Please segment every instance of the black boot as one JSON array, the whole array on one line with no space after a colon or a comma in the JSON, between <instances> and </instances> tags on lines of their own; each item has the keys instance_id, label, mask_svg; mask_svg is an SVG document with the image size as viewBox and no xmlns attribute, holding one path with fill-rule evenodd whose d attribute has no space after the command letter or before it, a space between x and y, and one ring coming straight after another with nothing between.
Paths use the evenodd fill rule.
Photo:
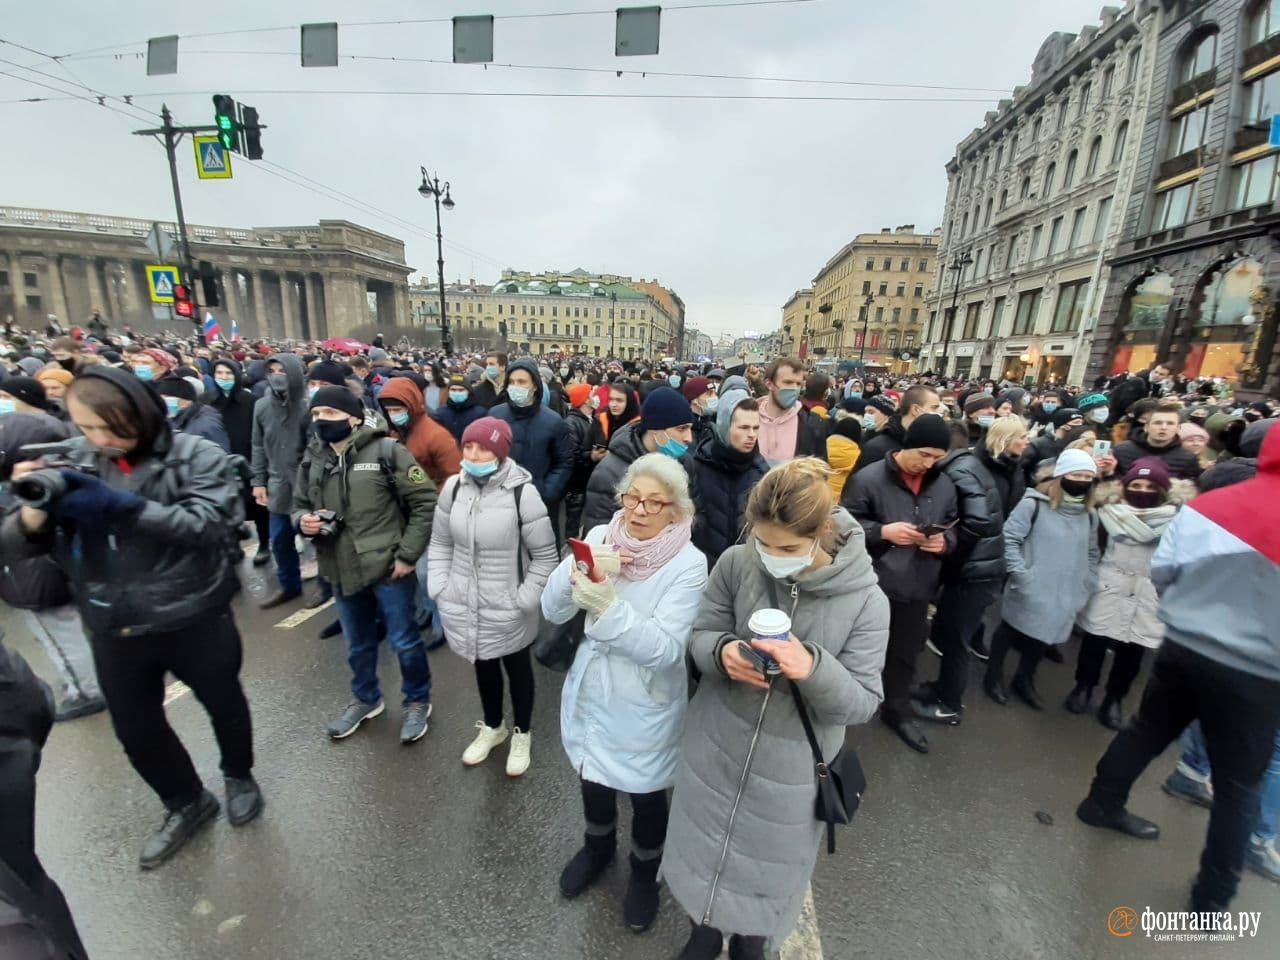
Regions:
<instances>
[{"instance_id":1,"label":"black boot","mask_svg":"<svg viewBox=\"0 0 1280 960\"><path fill-rule=\"evenodd\" d=\"M341 621L336 619L321 630L319 637L322 639L327 639L338 635L342 633Z\"/></svg>"},{"instance_id":2,"label":"black boot","mask_svg":"<svg viewBox=\"0 0 1280 960\"><path fill-rule=\"evenodd\" d=\"M145 870L153 869L179 851L201 827L217 815L220 806L213 794L206 790L202 790L200 798L184 807L169 811L161 828L147 840L140 857L140 867Z\"/></svg>"},{"instance_id":3,"label":"black boot","mask_svg":"<svg viewBox=\"0 0 1280 960\"><path fill-rule=\"evenodd\" d=\"M1030 674L1018 673L1013 677L1009 690L1030 707L1037 710L1044 710L1043 701L1035 687L1033 678Z\"/></svg>"},{"instance_id":4,"label":"black boot","mask_svg":"<svg viewBox=\"0 0 1280 960\"><path fill-rule=\"evenodd\" d=\"M988 670L983 679L983 687L989 698L999 705L1004 706L1008 704L1008 693L1002 678Z\"/></svg>"},{"instance_id":5,"label":"black boot","mask_svg":"<svg viewBox=\"0 0 1280 960\"><path fill-rule=\"evenodd\" d=\"M1043 658L1053 663L1058 664L1064 663L1064 656L1059 645L1047 645L1043 654Z\"/></svg>"},{"instance_id":6,"label":"black boot","mask_svg":"<svg viewBox=\"0 0 1280 960\"><path fill-rule=\"evenodd\" d=\"M1123 725L1123 716L1119 701L1107 695L1102 702L1098 710L1097 719L1102 725L1112 730L1120 730Z\"/></svg>"},{"instance_id":7,"label":"black boot","mask_svg":"<svg viewBox=\"0 0 1280 960\"><path fill-rule=\"evenodd\" d=\"M564 867L559 880L560 891L564 897L571 899L577 897L593 885L614 858L616 845L616 831L611 831L607 834L601 835L586 834L584 845Z\"/></svg>"},{"instance_id":8,"label":"black boot","mask_svg":"<svg viewBox=\"0 0 1280 960\"><path fill-rule=\"evenodd\" d=\"M1077 685L1071 692L1064 703L1064 707L1067 711L1078 715L1086 713L1089 709L1092 693L1092 687Z\"/></svg>"},{"instance_id":9,"label":"black boot","mask_svg":"<svg viewBox=\"0 0 1280 960\"><path fill-rule=\"evenodd\" d=\"M227 817L232 826L242 826L254 820L262 810L264 803L260 788L255 779L251 775L244 778L224 777Z\"/></svg>"},{"instance_id":10,"label":"black boot","mask_svg":"<svg viewBox=\"0 0 1280 960\"><path fill-rule=\"evenodd\" d=\"M690 937L676 960L714 960L719 957L723 947L723 933L714 927L692 924Z\"/></svg>"},{"instance_id":11,"label":"black boot","mask_svg":"<svg viewBox=\"0 0 1280 960\"><path fill-rule=\"evenodd\" d=\"M643 933L649 929L656 918L659 906L659 884L657 880L657 874L660 862L659 858L644 860L638 859L633 852L630 856L631 873L624 899L624 920L629 929L636 933Z\"/></svg>"},{"instance_id":12,"label":"black boot","mask_svg":"<svg viewBox=\"0 0 1280 960\"><path fill-rule=\"evenodd\" d=\"M766 938L762 936L748 936L736 934L731 934L729 941L729 960L765 960L765 946Z\"/></svg>"}]
</instances>

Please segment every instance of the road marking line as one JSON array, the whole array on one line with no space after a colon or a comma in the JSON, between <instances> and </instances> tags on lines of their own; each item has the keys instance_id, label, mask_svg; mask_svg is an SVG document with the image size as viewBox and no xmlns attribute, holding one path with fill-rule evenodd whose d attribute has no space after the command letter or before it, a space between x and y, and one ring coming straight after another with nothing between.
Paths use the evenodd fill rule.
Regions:
<instances>
[{"instance_id":1,"label":"road marking line","mask_svg":"<svg viewBox=\"0 0 1280 960\"><path fill-rule=\"evenodd\" d=\"M181 681L176 680L166 687L163 705L167 706L183 696L191 692L189 687Z\"/></svg>"},{"instance_id":2,"label":"road marking line","mask_svg":"<svg viewBox=\"0 0 1280 960\"><path fill-rule=\"evenodd\" d=\"M781 960L823 960L823 952L811 886L806 891L802 912L795 929L783 944L780 954Z\"/></svg>"},{"instance_id":3,"label":"road marking line","mask_svg":"<svg viewBox=\"0 0 1280 960\"><path fill-rule=\"evenodd\" d=\"M300 610L274 625L278 629L292 629L304 623L316 615L333 606L335 602L331 599L318 607Z\"/></svg>"}]
</instances>

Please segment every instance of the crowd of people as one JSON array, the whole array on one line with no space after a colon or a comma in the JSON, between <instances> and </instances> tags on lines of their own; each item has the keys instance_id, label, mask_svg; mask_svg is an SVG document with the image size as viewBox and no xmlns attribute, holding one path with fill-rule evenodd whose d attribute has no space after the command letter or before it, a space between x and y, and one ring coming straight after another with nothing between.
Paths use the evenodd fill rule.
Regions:
<instances>
[{"instance_id":1,"label":"crowd of people","mask_svg":"<svg viewBox=\"0 0 1280 960\"><path fill-rule=\"evenodd\" d=\"M845 748L845 728L879 717L912 751L929 753L928 724L961 725L972 658L986 662L981 688L995 704L1045 709L1036 670L1078 637L1075 685L1063 706L1118 731L1077 814L1083 822L1150 839L1159 828L1126 810L1129 787L1145 765L1181 734L1188 750L1164 789L1213 810L1192 909L1224 909L1245 866L1280 881L1275 819L1280 805L1280 539L1280 434L1272 401L1238 402L1221 383L1174 378L1166 366L1076 389L917 375L831 376L794 357L765 364L649 362L577 357L451 356L401 345L348 356L307 344L209 342L98 332L6 338L0 387L0 479L4 480L0 597L21 611L61 677L60 721L106 710L129 760L166 808L162 826L144 842L139 865L158 867L215 817L220 807L164 716L166 672L193 689L217 734L229 823L250 823L266 802L253 775L253 734L234 608L241 561L272 568L274 587L261 608L333 602L351 673L351 695L324 730L341 741L387 710L376 667L382 639L394 649L401 677L400 741L412 745L430 730L433 651L444 646L474 666L478 731L460 759L476 767L506 743L505 773L520 778L533 764L534 655L568 669L560 699L560 744L580 779L585 835L558 878L564 898L583 894L616 859L619 792L632 811L624 924L641 933L655 922L662 881L691 920L683 958L761 956L795 926L823 838L807 732L827 765ZM0 649L0 726L30 743L21 762L5 764L0 789L30 798L48 720L46 699L17 656ZM14 885L70 957L82 951L60 893L41 868L29 835L14 840L5 818L0 896ZM1127 721L1125 705L1151 649L1151 682ZM917 683L926 644L939 657L936 678ZM761 610L785 627L761 629Z\"/></svg>"}]
</instances>

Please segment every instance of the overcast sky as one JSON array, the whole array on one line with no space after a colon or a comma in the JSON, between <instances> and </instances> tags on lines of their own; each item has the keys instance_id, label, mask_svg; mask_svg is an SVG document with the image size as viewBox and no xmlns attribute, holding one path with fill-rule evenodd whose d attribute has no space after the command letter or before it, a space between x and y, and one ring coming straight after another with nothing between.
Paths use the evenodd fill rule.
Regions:
<instances>
[{"instance_id":1,"label":"overcast sky","mask_svg":"<svg viewBox=\"0 0 1280 960\"><path fill-rule=\"evenodd\" d=\"M446 215L446 278L493 282L503 267L600 271L661 280L685 298L690 324L712 333L777 329L782 302L856 233L912 222L924 231L937 226L945 195L944 162L1004 91L1027 80L1035 53L1048 33L1096 22L1101 0L899 0L893 3L833 0L664 12L659 56L615 58L613 14L497 20L494 61L503 63L985 88L989 90L936 90L682 78L345 59L334 69L299 67L297 23L485 13L504 15L611 9L603 0L369 0L351 2L138 0L128 5L57 1L6 10L0 37L52 55L126 44L120 52L55 62L0 44L0 58L48 73L53 80L0 63L0 69L86 96L83 85L111 95L136 95L134 112L159 112L160 92L181 123L212 123L211 93L237 92L260 111L266 159L410 222L411 226L283 181L279 170L237 159L234 181L197 181L189 144L178 153L188 222L232 226L296 225L343 217L405 239L409 264L434 276L434 214L416 192L423 163L452 182L457 209ZM83 101L0 105L8 142L0 157L0 203L162 219L174 216L163 152L151 139L129 135L142 124ZM451 27L445 23L340 27L340 54L450 60ZM956 98L975 102L854 102L409 96L403 91L443 91ZM140 40L173 33L181 35L178 76L146 77ZM0 75L0 101L55 93ZM196 33L284 26L288 30L185 39ZM378 96L308 94L312 91L382 90Z\"/></svg>"}]
</instances>

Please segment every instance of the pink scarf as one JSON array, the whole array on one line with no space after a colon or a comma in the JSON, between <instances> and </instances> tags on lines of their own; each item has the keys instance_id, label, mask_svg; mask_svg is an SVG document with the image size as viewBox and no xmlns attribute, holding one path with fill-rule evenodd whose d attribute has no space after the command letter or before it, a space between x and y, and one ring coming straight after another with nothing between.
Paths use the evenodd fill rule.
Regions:
<instances>
[{"instance_id":1,"label":"pink scarf","mask_svg":"<svg viewBox=\"0 0 1280 960\"><path fill-rule=\"evenodd\" d=\"M687 518L669 525L654 537L647 540L638 540L628 534L625 528L625 511L619 509L611 520L605 541L616 548L630 553L633 557L632 563L621 565L620 576L631 581L644 581L678 554L691 539L692 518Z\"/></svg>"}]
</instances>

